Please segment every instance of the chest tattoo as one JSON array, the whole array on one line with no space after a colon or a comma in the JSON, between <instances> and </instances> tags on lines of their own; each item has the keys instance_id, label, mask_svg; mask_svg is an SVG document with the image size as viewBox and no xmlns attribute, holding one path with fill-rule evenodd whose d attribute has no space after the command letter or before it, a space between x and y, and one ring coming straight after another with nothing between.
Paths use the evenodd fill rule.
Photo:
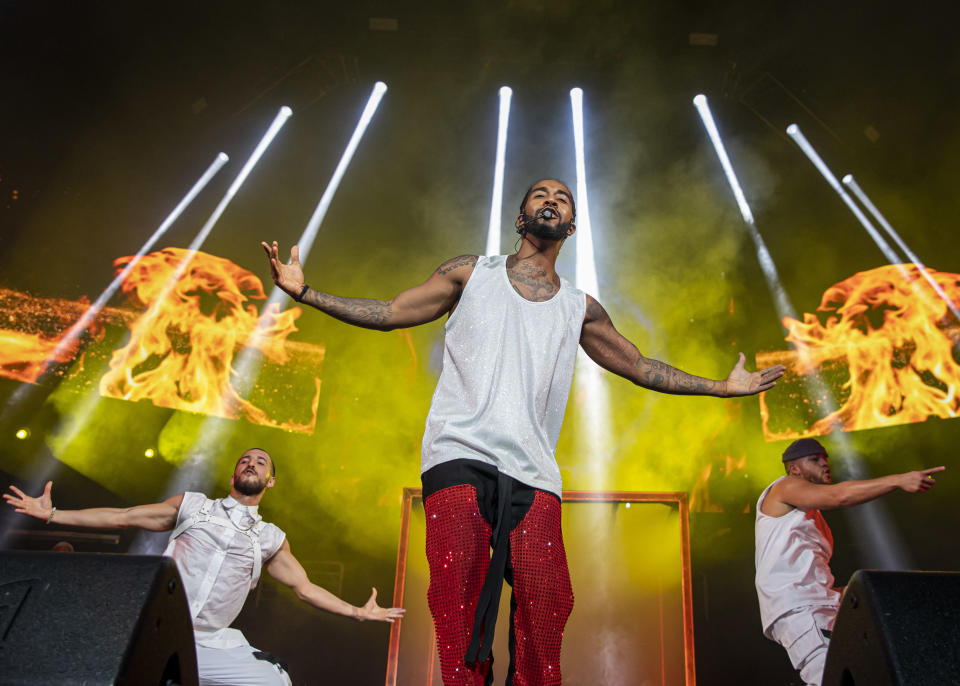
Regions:
<instances>
[{"instance_id":1,"label":"chest tattoo","mask_svg":"<svg viewBox=\"0 0 960 686\"><path fill-rule=\"evenodd\" d=\"M526 299L535 302L541 302L551 299L559 289L559 278L555 276L551 277L543 270L527 262L514 261L508 260L507 265L507 274L511 285L517 293Z\"/></svg>"}]
</instances>

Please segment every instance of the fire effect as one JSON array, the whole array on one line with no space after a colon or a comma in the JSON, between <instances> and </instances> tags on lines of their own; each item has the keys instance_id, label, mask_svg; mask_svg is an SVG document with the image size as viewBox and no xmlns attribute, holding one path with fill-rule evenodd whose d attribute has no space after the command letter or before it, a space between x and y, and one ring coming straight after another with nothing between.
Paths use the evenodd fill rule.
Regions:
<instances>
[{"instance_id":1,"label":"fire effect","mask_svg":"<svg viewBox=\"0 0 960 686\"><path fill-rule=\"evenodd\" d=\"M230 261L197 251L173 288L167 291L167 284L183 260L189 258L189 250L167 248L140 258L123 283L122 290L141 306L149 306L148 312L130 325L130 341L111 356L110 369L100 380L100 395L134 401L148 399L158 406L229 418L244 417L250 421L295 431L311 431L316 418L316 409L309 425L273 422L262 410L240 396L231 384L232 363L236 349L253 342L266 359L281 365L289 360L284 345L286 338L297 329L294 322L302 312L297 307L283 312L276 304L263 313L264 323L254 342L250 340L257 329L259 313L250 299L266 299L260 278ZM113 262L118 273L134 258L122 257Z\"/></svg>"},{"instance_id":2,"label":"fire effect","mask_svg":"<svg viewBox=\"0 0 960 686\"><path fill-rule=\"evenodd\" d=\"M301 311L298 307L283 312L275 304L260 314L254 301L267 298L259 277L225 259L197 251L173 288L159 301L188 250L169 248L140 257L121 287L132 305L141 310L107 307L100 311L93 326L72 349L60 351L51 359L66 330L87 310L88 302L34 298L26 294L0 289L0 312L4 328L0 328L0 376L35 384L49 368L68 380L105 357L107 351L90 343L103 341L105 326L129 328L129 341L110 355L109 370L100 378L89 379L89 372L80 375L89 383L97 383L101 396L137 401L146 399L158 406L233 419L243 418L257 424L311 434L316 425L320 380L315 374L324 356L324 347L287 340ZM254 388L254 400L242 398L233 385L237 381L232 366L238 353L250 344L281 378L268 389ZM314 390L309 413L296 412L308 421L277 420L264 407L282 404L296 385L296 397L303 398L304 381ZM128 255L114 261L118 273L134 258Z\"/></svg>"},{"instance_id":3,"label":"fire effect","mask_svg":"<svg viewBox=\"0 0 960 686\"><path fill-rule=\"evenodd\" d=\"M0 330L0 376L27 383L38 383L47 373L60 378L65 374L67 365L82 354L81 350L92 341L101 339L104 331L101 321L95 321L87 331L69 346L59 346L65 330L64 322L77 321L90 304L85 298L78 301L55 299L36 299L8 289L0 289L0 315L3 326Z\"/></svg>"},{"instance_id":4,"label":"fire effect","mask_svg":"<svg viewBox=\"0 0 960 686\"><path fill-rule=\"evenodd\" d=\"M824 324L814 314L806 313L802 322L786 317L783 322L789 333L786 340L794 344L796 352L758 353L757 362L761 367L781 362L789 367L782 383L794 392L776 391L778 400L761 395L761 414L766 440L782 440L830 433L834 428L849 431L925 421L929 417L952 418L960 414L960 400L957 393L960 382L960 326L945 303L922 277L916 264L886 266L859 273L827 289L817 310L828 313ZM805 426L790 425L774 427L768 402L781 403L792 399L806 406ZM802 392L797 383L814 375L834 390L835 404ZM954 303L960 302L960 275L927 270ZM816 409L833 405L837 408L824 416Z\"/></svg>"}]
</instances>

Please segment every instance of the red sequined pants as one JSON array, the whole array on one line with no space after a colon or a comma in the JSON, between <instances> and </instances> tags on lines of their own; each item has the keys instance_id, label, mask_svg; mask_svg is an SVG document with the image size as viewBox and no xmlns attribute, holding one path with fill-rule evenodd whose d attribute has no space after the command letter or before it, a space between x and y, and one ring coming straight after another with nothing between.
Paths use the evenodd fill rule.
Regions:
<instances>
[{"instance_id":1,"label":"red sequined pants","mask_svg":"<svg viewBox=\"0 0 960 686\"><path fill-rule=\"evenodd\" d=\"M443 683L447 686L483 686L488 683L493 658L479 665L466 663L464 657L470 641L477 602L489 564L491 527L478 510L475 488L471 484L447 487L429 496L424 503L426 518L426 551L430 570L429 605L435 624ZM549 493L537 491L530 509L509 535L513 586L510 645L512 654L508 682L512 686L550 686L561 683L560 654L563 629L573 606L573 597L561 531L560 501Z\"/></svg>"}]
</instances>

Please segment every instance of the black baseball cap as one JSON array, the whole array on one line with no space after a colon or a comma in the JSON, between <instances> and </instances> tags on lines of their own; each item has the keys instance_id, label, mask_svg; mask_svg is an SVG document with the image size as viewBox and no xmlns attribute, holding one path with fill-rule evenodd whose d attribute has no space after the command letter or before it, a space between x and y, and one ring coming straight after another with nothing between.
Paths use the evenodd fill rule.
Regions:
<instances>
[{"instance_id":1,"label":"black baseball cap","mask_svg":"<svg viewBox=\"0 0 960 686\"><path fill-rule=\"evenodd\" d=\"M787 447L783 454L782 459L784 463L803 457L814 455L821 455L828 456L826 449L817 440L810 438L802 438L795 441Z\"/></svg>"}]
</instances>

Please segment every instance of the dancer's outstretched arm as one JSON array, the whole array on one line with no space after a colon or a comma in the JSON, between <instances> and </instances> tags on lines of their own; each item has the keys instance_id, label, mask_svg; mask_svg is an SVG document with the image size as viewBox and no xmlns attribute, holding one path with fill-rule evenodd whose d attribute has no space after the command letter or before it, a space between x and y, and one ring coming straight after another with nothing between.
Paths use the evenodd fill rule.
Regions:
<instances>
[{"instance_id":1,"label":"dancer's outstretched arm","mask_svg":"<svg viewBox=\"0 0 960 686\"><path fill-rule=\"evenodd\" d=\"M279 257L278 245L275 240L272 244L261 243L268 256L273 281L290 296L348 324L383 331L414 326L432 321L451 311L457 302L478 258L474 255L465 255L451 259L441 265L424 283L402 292L390 300L342 297L306 288L297 245L292 247L289 264L284 264Z\"/></svg>"},{"instance_id":2,"label":"dancer's outstretched arm","mask_svg":"<svg viewBox=\"0 0 960 686\"><path fill-rule=\"evenodd\" d=\"M280 549L266 564L267 571L277 580L293 589L298 598L320 609L333 613L354 618L361 621L368 620L391 622L403 616L405 610L398 608L383 608L376 604L376 589L372 589L371 595L363 607L353 606L325 589L310 582L305 570L291 552L289 543L285 540Z\"/></svg>"},{"instance_id":3,"label":"dancer's outstretched arm","mask_svg":"<svg viewBox=\"0 0 960 686\"><path fill-rule=\"evenodd\" d=\"M901 490L908 493L925 493L937 483L934 474L946 470L945 465L931 468L879 477L873 479L844 481L834 484L817 484L798 478L788 478L778 481L771 489L766 499L774 508L781 502L789 509L795 508L803 510L819 510L849 507L865 503L897 490Z\"/></svg>"},{"instance_id":4,"label":"dancer's outstretched arm","mask_svg":"<svg viewBox=\"0 0 960 686\"><path fill-rule=\"evenodd\" d=\"M28 515L52 523L90 528L105 529L139 528L151 531L169 531L175 526L179 509L183 496L179 494L159 503L123 508L93 508L77 510L63 510L54 508L52 501L52 481L48 481L41 496L32 498L13 485L9 487L13 494L3 493L3 499L19 513Z\"/></svg>"},{"instance_id":5,"label":"dancer's outstretched arm","mask_svg":"<svg viewBox=\"0 0 960 686\"><path fill-rule=\"evenodd\" d=\"M714 380L692 375L657 360L644 357L635 346L617 331L605 309L595 299L588 295L586 311L580 342L586 353L600 366L645 388L665 393L689 395L707 395L721 397L752 395L772 388L785 371L784 365L778 365L754 372L745 371L745 356L740 352L738 361L726 379Z\"/></svg>"}]
</instances>

